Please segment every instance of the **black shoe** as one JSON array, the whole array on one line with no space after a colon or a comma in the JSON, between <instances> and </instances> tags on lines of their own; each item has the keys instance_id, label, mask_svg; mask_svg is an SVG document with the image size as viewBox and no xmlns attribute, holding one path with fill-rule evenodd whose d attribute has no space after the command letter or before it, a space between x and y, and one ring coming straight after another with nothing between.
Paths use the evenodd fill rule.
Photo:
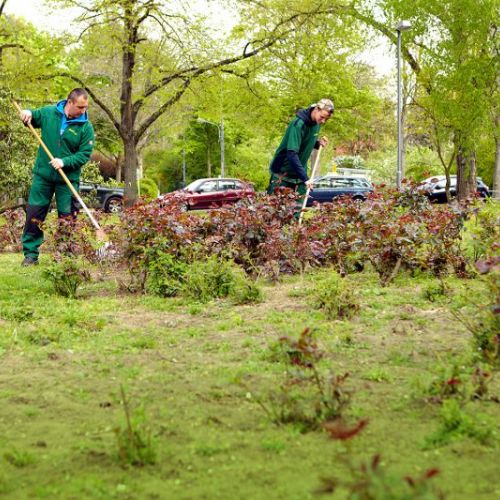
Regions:
<instances>
[{"instance_id":1,"label":"black shoe","mask_svg":"<svg viewBox=\"0 0 500 500\"><path fill-rule=\"evenodd\" d=\"M25 257L21 265L21 266L26 267L36 265L38 265L38 259L35 259L31 257Z\"/></svg>"}]
</instances>

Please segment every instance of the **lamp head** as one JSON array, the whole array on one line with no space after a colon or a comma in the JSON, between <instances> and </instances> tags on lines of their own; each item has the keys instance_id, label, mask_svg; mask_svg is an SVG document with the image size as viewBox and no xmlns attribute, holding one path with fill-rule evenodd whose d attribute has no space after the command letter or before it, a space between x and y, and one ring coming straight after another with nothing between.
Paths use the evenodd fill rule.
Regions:
<instances>
[{"instance_id":1,"label":"lamp head","mask_svg":"<svg viewBox=\"0 0 500 500\"><path fill-rule=\"evenodd\" d=\"M412 26L410 21L406 20L402 20L397 24L396 29L397 31L401 31L400 32L409 30Z\"/></svg>"}]
</instances>

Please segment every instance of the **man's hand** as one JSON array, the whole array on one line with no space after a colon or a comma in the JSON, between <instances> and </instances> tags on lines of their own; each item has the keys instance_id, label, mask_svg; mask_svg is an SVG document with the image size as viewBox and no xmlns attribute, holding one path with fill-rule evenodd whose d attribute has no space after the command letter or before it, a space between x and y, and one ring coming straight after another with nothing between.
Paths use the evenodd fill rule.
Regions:
<instances>
[{"instance_id":1,"label":"man's hand","mask_svg":"<svg viewBox=\"0 0 500 500\"><path fill-rule=\"evenodd\" d=\"M22 121L25 125L31 124L32 114L30 110L22 110L20 114L20 117Z\"/></svg>"},{"instance_id":2,"label":"man's hand","mask_svg":"<svg viewBox=\"0 0 500 500\"><path fill-rule=\"evenodd\" d=\"M313 187L313 181L314 180L310 179L305 182L305 184L307 189L312 189Z\"/></svg>"},{"instance_id":3,"label":"man's hand","mask_svg":"<svg viewBox=\"0 0 500 500\"><path fill-rule=\"evenodd\" d=\"M58 158L55 158L49 162L56 170L58 170L62 169L64 165L63 160L62 160Z\"/></svg>"},{"instance_id":4,"label":"man's hand","mask_svg":"<svg viewBox=\"0 0 500 500\"><path fill-rule=\"evenodd\" d=\"M323 147L323 148L327 146L329 141L327 137L326 136L322 136L318 141L321 147Z\"/></svg>"}]
</instances>

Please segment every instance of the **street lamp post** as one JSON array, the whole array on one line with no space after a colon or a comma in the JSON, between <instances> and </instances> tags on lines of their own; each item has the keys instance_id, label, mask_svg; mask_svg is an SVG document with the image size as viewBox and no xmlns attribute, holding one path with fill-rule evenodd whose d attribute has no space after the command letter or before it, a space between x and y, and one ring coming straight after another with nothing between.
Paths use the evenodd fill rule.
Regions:
<instances>
[{"instance_id":1,"label":"street lamp post","mask_svg":"<svg viewBox=\"0 0 500 500\"><path fill-rule=\"evenodd\" d=\"M401 20L396 27L397 35L397 170L396 181L397 189L401 189L402 178L403 174L402 170L403 158L402 145L403 147L402 112L402 65L401 50L402 32L411 29L411 24L409 21Z\"/></svg>"},{"instance_id":2,"label":"street lamp post","mask_svg":"<svg viewBox=\"0 0 500 500\"><path fill-rule=\"evenodd\" d=\"M223 118L221 118L221 126L215 123L201 118L197 118L198 123L205 123L216 126L218 130L218 135L220 146L221 169L221 177L225 177L225 161L224 152L225 148L224 141L224 125Z\"/></svg>"}]
</instances>

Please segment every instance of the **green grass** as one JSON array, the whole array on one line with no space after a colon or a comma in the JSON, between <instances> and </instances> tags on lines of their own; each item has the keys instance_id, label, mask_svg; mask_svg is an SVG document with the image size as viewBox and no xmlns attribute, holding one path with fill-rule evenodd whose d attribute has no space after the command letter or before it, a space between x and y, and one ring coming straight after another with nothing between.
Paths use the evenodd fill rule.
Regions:
<instances>
[{"instance_id":1,"label":"green grass","mask_svg":"<svg viewBox=\"0 0 500 500\"><path fill-rule=\"evenodd\" d=\"M348 385L354 392L346 417L351 423L360 418L369 418L367 429L352 441L353 461L369 461L374 454L381 453L384 467L397 477L418 476L430 467L438 467L441 472L432 482L452 499L500 498L498 482L500 405L492 401L464 401L467 429L490 425L490 438L487 443L470 436L471 431L455 432L452 439L435 439L443 429L442 407L424 400L426 383L437 375L437 367L455 360L470 363L470 333L448 313L443 302L426 300L422 291L436 284L435 278L424 275L414 278L401 274L390 287L381 288L375 275L369 271L348 277L361 303L353 319L329 321L321 310L312 310L308 298L314 290L314 275L286 278L281 284L265 286L265 302L253 305L236 306L225 300L196 305L185 300L130 295L120 291L113 280L86 284L78 300L57 297L42 276L43 261L38 268L20 268L21 256L0 254L0 494L1 498L137 498L302 499L313 498L322 478L336 472L349 475L338 460L340 445L319 431L302 434L295 425L273 425L254 398L278 387L286 367L272 347L282 335L297 336L306 326L316 330L319 347L327 353L320 365L339 374L349 372ZM155 448L155 462L138 468L119 461L116 429L126 428L120 385L126 393L132 413L144 412ZM479 280L446 279L452 292L464 290L480 299L485 292ZM490 385L490 393L499 395L500 384L495 378ZM346 492L340 490L334 498L345 498ZM439 445L429 446L433 438Z\"/></svg>"}]
</instances>

